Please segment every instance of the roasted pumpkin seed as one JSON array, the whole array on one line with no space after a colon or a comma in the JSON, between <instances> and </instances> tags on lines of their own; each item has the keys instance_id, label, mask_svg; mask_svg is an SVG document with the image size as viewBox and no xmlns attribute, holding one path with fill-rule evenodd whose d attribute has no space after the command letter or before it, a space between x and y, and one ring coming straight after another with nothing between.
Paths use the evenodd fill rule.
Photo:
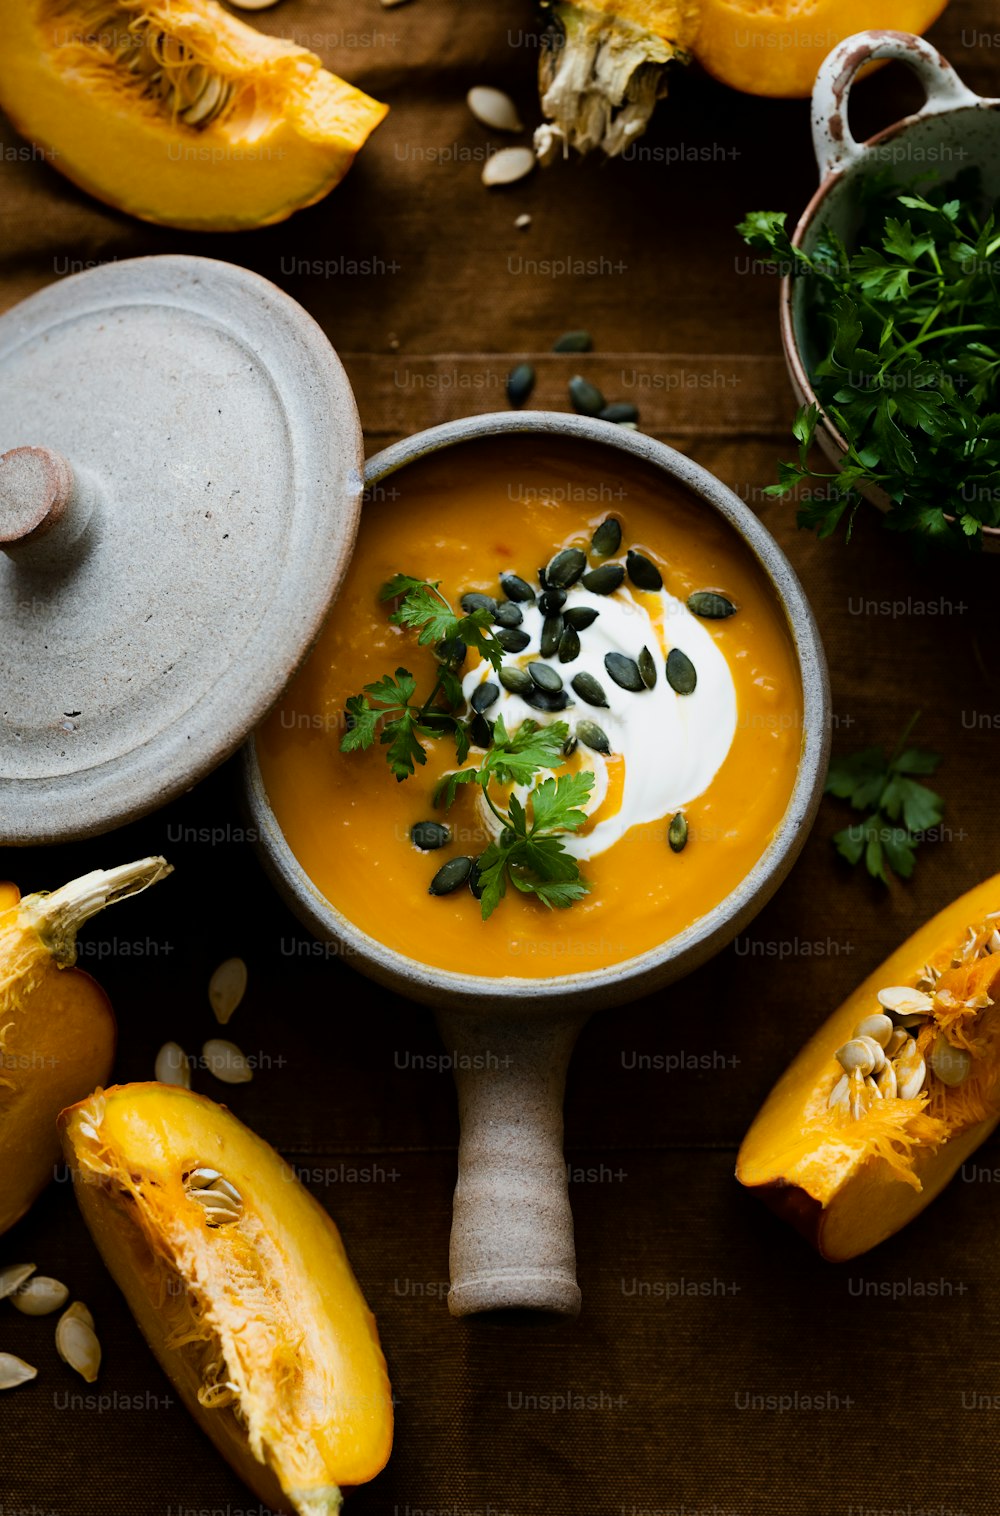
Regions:
<instances>
[{"instance_id":1,"label":"roasted pumpkin seed","mask_svg":"<svg viewBox=\"0 0 1000 1516\"><path fill-rule=\"evenodd\" d=\"M526 703L536 709L549 713L554 713L564 710L570 703L569 697L565 690L553 691L545 690L535 686L524 697Z\"/></svg>"},{"instance_id":2,"label":"roasted pumpkin seed","mask_svg":"<svg viewBox=\"0 0 1000 1516\"><path fill-rule=\"evenodd\" d=\"M679 648L672 648L666 662L666 676L669 683L676 693L686 695L693 692L697 683L697 673L694 665L688 656Z\"/></svg>"},{"instance_id":3,"label":"roasted pumpkin seed","mask_svg":"<svg viewBox=\"0 0 1000 1516\"><path fill-rule=\"evenodd\" d=\"M591 750L608 756L611 751L609 739L601 727L591 720L584 720L577 723L575 733L579 741Z\"/></svg>"},{"instance_id":4,"label":"roasted pumpkin seed","mask_svg":"<svg viewBox=\"0 0 1000 1516\"><path fill-rule=\"evenodd\" d=\"M646 687L636 661L618 652L610 652L605 655L604 665L610 677L620 687L631 692L643 692Z\"/></svg>"},{"instance_id":5,"label":"roasted pumpkin seed","mask_svg":"<svg viewBox=\"0 0 1000 1516\"><path fill-rule=\"evenodd\" d=\"M467 614L471 614L477 610L486 610L491 617L495 617L498 608L497 603L492 597L479 592L467 592L461 596L460 603L461 609Z\"/></svg>"},{"instance_id":6,"label":"roasted pumpkin seed","mask_svg":"<svg viewBox=\"0 0 1000 1516\"><path fill-rule=\"evenodd\" d=\"M503 665L498 673L498 678L502 686L510 693L523 696L533 688L533 682L529 674L523 669L515 665Z\"/></svg>"},{"instance_id":7,"label":"roasted pumpkin seed","mask_svg":"<svg viewBox=\"0 0 1000 1516\"><path fill-rule=\"evenodd\" d=\"M473 710L478 714L482 714L492 706L500 696L500 687L491 681L485 680L473 692L470 703Z\"/></svg>"},{"instance_id":8,"label":"roasted pumpkin seed","mask_svg":"<svg viewBox=\"0 0 1000 1516\"><path fill-rule=\"evenodd\" d=\"M608 703L604 689L598 680L588 672L582 671L573 677L571 684L573 689L578 696L588 704L595 707L607 707Z\"/></svg>"},{"instance_id":9,"label":"roasted pumpkin seed","mask_svg":"<svg viewBox=\"0 0 1000 1516\"><path fill-rule=\"evenodd\" d=\"M543 690L556 691L563 689L563 679L556 669L550 664L536 661L527 664L527 670L534 684Z\"/></svg>"},{"instance_id":10,"label":"roasted pumpkin seed","mask_svg":"<svg viewBox=\"0 0 1000 1516\"><path fill-rule=\"evenodd\" d=\"M599 414L599 419L616 424L637 422L639 418L638 408L631 402L614 402L605 406Z\"/></svg>"},{"instance_id":11,"label":"roasted pumpkin seed","mask_svg":"<svg viewBox=\"0 0 1000 1516\"><path fill-rule=\"evenodd\" d=\"M485 888L481 880L481 860L478 856L473 861L468 878L468 882L469 888L475 899L480 900Z\"/></svg>"},{"instance_id":12,"label":"roasted pumpkin seed","mask_svg":"<svg viewBox=\"0 0 1000 1516\"><path fill-rule=\"evenodd\" d=\"M612 556L620 547L622 536L621 523L615 518L610 516L598 525L592 536L591 543L592 551L597 555L604 558Z\"/></svg>"},{"instance_id":13,"label":"roasted pumpkin seed","mask_svg":"<svg viewBox=\"0 0 1000 1516\"><path fill-rule=\"evenodd\" d=\"M525 603L532 603L535 599L535 591L525 580L516 574L509 572L500 573L500 584L509 601Z\"/></svg>"},{"instance_id":14,"label":"roasted pumpkin seed","mask_svg":"<svg viewBox=\"0 0 1000 1516\"><path fill-rule=\"evenodd\" d=\"M534 368L529 363L523 363L514 367L508 374L506 382L506 393L509 403L515 407L520 407L528 400L535 386L536 376Z\"/></svg>"},{"instance_id":15,"label":"roasted pumpkin seed","mask_svg":"<svg viewBox=\"0 0 1000 1516\"><path fill-rule=\"evenodd\" d=\"M539 608L545 616L555 615L561 612L567 598L567 593L564 589L548 588L542 592L538 600Z\"/></svg>"},{"instance_id":16,"label":"roasted pumpkin seed","mask_svg":"<svg viewBox=\"0 0 1000 1516\"><path fill-rule=\"evenodd\" d=\"M607 404L602 393L593 383L581 376L577 375L569 380L568 391L573 408L580 414L597 417Z\"/></svg>"},{"instance_id":17,"label":"roasted pumpkin seed","mask_svg":"<svg viewBox=\"0 0 1000 1516\"><path fill-rule=\"evenodd\" d=\"M576 752L578 745L578 740L575 736L571 736L563 743L562 752L565 757L570 757Z\"/></svg>"},{"instance_id":18,"label":"roasted pumpkin seed","mask_svg":"<svg viewBox=\"0 0 1000 1516\"><path fill-rule=\"evenodd\" d=\"M451 840L451 830L446 824L433 820L425 820L412 825L410 832L410 839L414 846L422 851L432 851L447 845Z\"/></svg>"},{"instance_id":19,"label":"roasted pumpkin seed","mask_svg":"<svg viewBox=\"0 0 1000 1516\"><path fill-rule=\"evenodd\" d=\"M657 680L657 671L654 659L648 648L644 646L638 655L637 664L643 683L648 690L655 687Z\"/></svg>"},{"instance_id":20,"label":"roasted pumpkin seed","mask_svg":"<svg viewBox=\"0 0 1000 1516\"><path fill-rule=\"evenodd\" d=\"M673 817L670 823L667 835L670 848L676 853L682 852L688 842L688 825L684 812L677 812Z\"/></svg>"},{"instance_id":21,"label":"roasted pumpkin seed","mask_svg":"<svg viewBox=\"0 0 1000 1516\"><path fill-rule=\"evenodd\" d=\"M687 607L694 614L705 619L724 619L735 614L738 608L728 597L716 591L700 591L691 593L687 600Z\"/></svg>"},{"instance_id":22,"label":"roasted pumpkin seed","mask_svg":"<svg viewBox=\"0 0 1000 1516\"><path fill-rule=\"evenodd\" d=\"M626 567L629 578L638 588L648 591L656 591L662 589L663 582L661 573L654 563L647 557L634 549L629 549L626 556Z\"/></svg>"},{"instance_id":23,"label":"roasted pumpkin seed","mask_svg":"<svg viewBox=\"0 0 1000 1516\"><path fill-rule=\"evenodd\" d=\"M566 589L576 582L588 567L585 553L581 549L570 547L562 550L555 555L545 567L546 579L548 588Z\"/></svg>"},{"instance_id":24,"label":"roasted pumpkin seed","mask_svg":"<svg viewBox=\"0 0 1000 1516\"><path fill-rule=\"evenodd\" d=\"M591 351L593 346L593 340L590 333L582 329L569 331L562 334L553 345L553 352L584 352Z\"/></svg>"},{"instance_id":25,"label":"roasted pumpkin seed","mask_svg":"<svg viewBox=\"0 0 1000 1516\"><path fill-rule=\"evenodd\" d=\"M619 564L604 564L582 575L581 582L582 586L592 593L603 595L611 594L620 587L625 577L625 568Z\"/></svg>"},{"instance_id":26,"label":"roasted pumpkin seed","mask_svg":"<svg viewBox=\"0 0 1000 1516\"><path fill-rule=\"evenodd\" d=\"M579 635L575 628L569 624L565 624L560 639L558 647L558 657L560 662L565 663L573 662L580 655L581 647Z\"/></svg>"},{"instance_id":27,"label":"roasted pumpkin seed","mask_svg":"<svg viewBox=\"0 0 1000 1516\"><path fill-rule=\"evenodd\" d=\"M428 891L432 895L441 896L454 892L468 881L473 863L473 858L462 855L448 860L437 872L432 879Z\"/></svg>"},{"instance_id":28,"label":"roasted pumpkin seed","mask_svg":"<svg viewBox=\"0 0 1000 1516\"><path fill-rule=\"evenodd\" d=\"M457 637L443 640L435 646L435 657L443 664L450 668L456 670L462 666L466 659L468 650L466 643Z\"/></svg>"},{"instance_id":29,"label":"roasted pumpkin seed","mask_svg":"<svg viewBox=\"0 0 1000 1516\"><path fill-rule=\"evenodd\" d=\"M485 750L489 748L492 742L493 727L490 721L482 714L476 713L468 724L467 729L471 744L475 747Z\"/></svg>"},{"instance_id":30,"label":"roasted pumpkin seed","mask_svg":"<svg viewBox=\"0 0 1000 1516\"><path fill-rule=\"evenodd\" d=\"M552 658L557 654L563 628L563 621L561 616L552 616L546 618L543 623L540 639L540 651L543 658Z\"/></svg>"},{"instance_id":31,"label":"roasted pumpkin seed","mask_svg":"<svg viewBox=\"0 0 1000 1516\"><path fill-rule=\"evenodd\" d=\"M512 628L520 626L523 621L523 613L519 606L512 602L506 602L498 606L494 617L495 623L503 627Z\"/></svg>"},{"instance_id":32,"label":"roasted pumpkin seed","mask_svg":"<svg viewBox=\"0 0 1000 1516\"><path fill-rule=\"evenodd\" d=\"M569 609L563 613L564 622L576 631L583 631L594 623L599 615L598 611L590 607L576 606Z\"/></svg>"},{"instance_id":33,"label":"roasted pumpkin seed","mask_svg":"<svg viewBox=\"0 0 1000 1516\"><path fill-rule=\"evenodd\" d=\"M496 640L504 650L510 653L518 653L524 651L530 644L531 639L528 633L519 628L500 627L495 634Z\"/></svg>"}]
</instances>

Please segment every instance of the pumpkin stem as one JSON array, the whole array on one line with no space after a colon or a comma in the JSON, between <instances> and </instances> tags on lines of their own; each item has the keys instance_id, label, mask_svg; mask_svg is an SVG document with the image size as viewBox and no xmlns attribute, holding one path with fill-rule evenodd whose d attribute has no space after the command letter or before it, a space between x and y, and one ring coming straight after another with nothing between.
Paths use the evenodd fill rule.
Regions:
<instances>
[{"instance_id":1,"label":"pumpkin stem","mask_svg":"<svg viewBox=\"0 0 1000 1516\"><path fill-rule=\"evenodd\" d=\"M140 892L172 872L172 868L163 857L153 856L109 870L98 869L70 882L51 893L34 894L22 901L19 908L22 923L35 931L59 967L71 966L76 960L76 933L83 924L106 907Z\"/></svg>"}]
</instances>

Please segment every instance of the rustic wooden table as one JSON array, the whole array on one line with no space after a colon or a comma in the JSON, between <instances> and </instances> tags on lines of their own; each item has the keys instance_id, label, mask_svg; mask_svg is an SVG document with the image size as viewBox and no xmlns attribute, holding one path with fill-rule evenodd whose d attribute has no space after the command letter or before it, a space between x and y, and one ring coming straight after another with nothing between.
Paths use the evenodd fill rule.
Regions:
<instances>
[{"instance_id":1,"label":"rustic wooden table","mask_svg":"<svg viewBox=\"0 0 1000 1516\"><path fill-rule=\"evenodd\" d=\"M567 162L493 195L478 183L485 136L463 105L469 85L496 82L534 119L537 33L529 0L480 5L424 0L386 11L373 0L289 0L258 23L309 43L330 65L393 106L346 183L327 201L278 228L227 238L167 233L126 220L78 193L0 130L0 308L88 263L178 249L241 261L284 286L320 320L348 366L371 449L440 419L504 406L503 379L516 358L539 353L537 403L564 408L571 362L548 352L562 329L586 325L597 346L582 368L613 398L637 399L646 429L690 453L749 499L788 551L814 603L831 662L837 745L891 742L919 706L921 740L946 755L939 779L947 804L943 839L923 849L914 883L888 891L842 868L829 840L844 818L828 801L790 881L742 938L707 967L666 993L590 1023L574 1059L568 1092L567 1143L584 1305L580 1320L451 1320L444 1299L457 1130L453 1092L431 1017L322 956L275 897L256 863L240 809L238 768L230 763L181 802L99 843L0 855L0 871L30 890L145 852L166 852L177 873L144 902L94 925L83 962L106 983L120 1015L119 1079L147 1078L165 1038L195 1049L212 1030L204 984L219 959L240 952L250 964L250 989L232 1033L261 1064L252 1083L227 1090L195 1076L286 1154L339 1223L381 1330L397 1398L397 1447L386 1473L350 1498L355 1514L713 1513L992 1516L998 1509L997 1411L973 1408L996 1391L1000 1314L995 1286L997 1142L904 1234L852 1266L826 1266L733 1182L737 1143L772 1081L814 1026L915 923L998 866L995 798L1000 692L995 662L997 562L918 568L867 518L850 547L798 534L790 507L762 497L786 444L792 401L779 356L775 281L750 270L733 226L751 207L801 209L815 184L806 105L738 97L694 73L682 75L630 162ZM5 1314L2 1345L40 1364L38 1383L1 1403L0 1499L4 1516L187 1516L258 1509L178 1404L98 1261L62 1176L2 1246L3 1260L33 1259L93 1306L106 1359L95 1396L60 1363L37 1322ZM955 0L930 34L976 90L1000 95L1000 42L990 0ZM915 104L913 82L890 69L857 90L856 129L870 131Z\"/></svg>"}]
</instances>

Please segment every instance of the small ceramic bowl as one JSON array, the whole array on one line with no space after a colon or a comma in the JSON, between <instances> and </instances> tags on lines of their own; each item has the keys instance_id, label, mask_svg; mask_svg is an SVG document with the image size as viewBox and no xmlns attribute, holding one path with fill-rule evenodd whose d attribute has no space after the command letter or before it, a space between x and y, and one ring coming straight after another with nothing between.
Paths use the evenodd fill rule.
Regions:
<instances>
[{"instance_id":1,"label":"small ceramic bowl","mask_svg":"<svg viewBox=\"0 0 1000 1516\"><path fill-rule=\"evenodd\" d=\"M944 181L966 168L978 167L987 196L1000 197L1000 99L980 97L967 88L943 56L927 41L913 34L873 29L848 37L826 58L817 75L812 104L812 131L821 184L797 223L792 242L809 252L825 230L833 230L849 248L858 229L857 190L860 181L888 168L906 182L934 169ZM902 61L914 70L927 92L923 107L860 144L854 139L848 124L849 95L855 76L869 62L886 59ZM809 339L807 283L786 274L781 287L781 336L789 374L799 404L818 404L809 374L819 356ZM829 460L839 468L847 451L847 441L821 407L815 439ZM877 486L861 486L863 495L885 512L889 499ZM982 541L987 551L1000 551L1000 528L985 528Z\"/></svg>"},{"instance_id":2,"label":"small ceramic bowl","mask_svg":"<svg viewBox=\"0 0 1000 1516\"><path fill-rule=\"evenodd\" d=\"M317 937L338 945L351 964L392 989L436 1008L445 1047L454 1054L462 1127L452 1240L450 1310L456 1315L515 1306L574 1315L580 1305L562 1139L562 1095L566 1069L576 1034L592 1010L623 1002L665 985L704 962L735 936L775 892L799 853L818 806L827 767L829 739L829 692L824 654L809 604L786 557L752 511L730 490L690 459L647 436L588 418L539 411L483 415L438 426L390 447L369 461L364 481L369 492L389 476L432 453L484 439L527 434L607 449L609 474L650 465L672 489L682 488L735 531L760 566L787 621L801 676L804 724L798 773L784 818L762 856L733 893L693 926L642 955L609 968L542 979L478 977L436 970L389 950L353 925L321 895L292 852L268 803L253 742L245 749L248 798L265 865L290 907Z\"/></svg>"}]
</instances>

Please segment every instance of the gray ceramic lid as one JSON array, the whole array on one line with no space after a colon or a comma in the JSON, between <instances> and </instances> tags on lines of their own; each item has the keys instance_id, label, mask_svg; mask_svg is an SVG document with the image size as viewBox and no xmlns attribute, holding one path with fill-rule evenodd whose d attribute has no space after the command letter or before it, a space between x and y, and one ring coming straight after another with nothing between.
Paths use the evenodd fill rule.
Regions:
<instances>
[{"instance_id":1,"label":"gray ceramic lid","mask_svg":"<svg viewBox=\"0 0 1000 1516\"><path fill-rule=\"evenodd\" d=\"M342 367L322 331L294 301L262 278L224 262L167 255L106 265L51 285L0 319L0 844L20 844L83 837L131 820L187 788L237 746L275 700L317 633L349 560L361 504L363 447L354 399Z\"/></svg>"}]
</instances>

